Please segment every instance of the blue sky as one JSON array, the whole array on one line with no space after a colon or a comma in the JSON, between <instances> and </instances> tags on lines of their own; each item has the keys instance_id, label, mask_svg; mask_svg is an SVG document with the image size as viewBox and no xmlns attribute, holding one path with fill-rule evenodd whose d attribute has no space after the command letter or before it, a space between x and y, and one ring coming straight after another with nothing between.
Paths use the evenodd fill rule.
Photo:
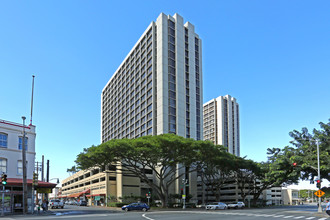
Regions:
<instances>
[{"instance_id":1,"label":"blue sky","mask_svg":"<svg viewBox=\"0 0 330 220\"><path fill-rule=\"evenodd\" d=\"M102 89L149 24L156 19L161 12L172 15L178 13L195 26L197 32L203 41L203 72L204 102L221 95L229 94L237 99L240 105L241 129L241 155L257 161L266 160L266 148L271 147L284 147L291 141L288 133L294 129L309 128L319 128L318 122L327 122L330 117L330 1L255 1L157 1L153 0L137 1L1 1L0 6L0 119L21 123L21 116L26 115L29 122L32 74L36 75L33 120L33 124L37 125L37 137L36 142L37 160L41 162L41 155L50 160L50 178L58 177L62 180L70 175L65 170L74 164L75 157L83 148L100 143L100 97Z\"/></svg>"}]
</instances>

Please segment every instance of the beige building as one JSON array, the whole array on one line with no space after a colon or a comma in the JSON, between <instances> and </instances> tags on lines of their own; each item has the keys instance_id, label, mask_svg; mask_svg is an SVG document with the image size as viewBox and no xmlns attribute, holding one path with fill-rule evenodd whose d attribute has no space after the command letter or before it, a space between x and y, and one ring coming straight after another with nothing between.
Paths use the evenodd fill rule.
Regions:
<instances>
[{"instance_id":1,"label":"beige building","mask_svg":"<svg viewBox=\"0 0 330 220\"><path fill-rule=\"evenodd\" d=\"M173 133L181 136L198 140L202 140L202 90L202 55L201 40L195 32L194 26L188 22L184 23L183 18L177 14L172 16L161 13L156 21L152 21L140 38L131 50L107 83L102 91L101 98L101 142L103 143L112 139L135 138L147 135L155 135L167 133ZM148 186L135 176L128 173L121 173L114 170L110 172L97 170L81 171L62 181L63 189L63 196L68 196L75 193L80 193L90 188L90 196L105 201L106 197L141 196L149 192ZM196 175L186 175L185 178L190 180L186 191L194 195L197 199L197 188ZM171 194L180 193L181 185L181 180L177 180L171 189ZM147 170L151 179L155 180L151 170Z\"/></svg>"},{"instance_id":2,"label":"beige building","mask_svg":"<svg viewBox=\"0 0 330 220\"><path fill-rule=\"evenodd\" d=\"M145 183L141 183L139 179L132 175L128 173L124 173L116 171L116 166L113 166L106 170L103 170L99 168L95 168L90 170L83 170L76 173L62 181L62 189L61 196L58 198L63 198L69 200L87 200L89 205L103 205L111 201L120 200L123 196L140 195L146 194L150 191L149 187ZM150 179L154 179L153 178L151 170L144 171L149 175ZM125 194L122 194L124 190ZM125 190L122 188L125 187ZM119 183L117 179L120 181Z\"/></svg>"},{"instance_id":3,"label":"beige building","mask_svg":"<svg viewBox=\"0 0 330 220\"><path fill-rule=\"evenodd\" d=\"M239 108L239 104L237 103L235 98L228 95L225 96L220 96L217 98L209 101L203 105L203 132L204 140L209 140L218 145L222 145L228 148L228 152L240 157L240 127Z\"/></svg>"},{"instance_id":4,"label":"beige building","mask_svg":"<svg viewBox=\"0 0 330 220\"><path fill-rule=\"evenodd\" d=\"M302 202L302 201L299 197L299 189L294 189L282 187L273 187L269 189L268 189L263 192L263 198L269 206L270 205L296 205Z\"/></svg>"}]
</instances>

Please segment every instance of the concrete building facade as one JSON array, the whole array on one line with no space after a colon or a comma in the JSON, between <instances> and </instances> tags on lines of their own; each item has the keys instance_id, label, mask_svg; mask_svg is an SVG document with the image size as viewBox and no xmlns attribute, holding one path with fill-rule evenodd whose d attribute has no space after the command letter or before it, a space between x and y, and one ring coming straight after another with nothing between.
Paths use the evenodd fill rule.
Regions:
<instances>
[{"instance_id":1,"label":"concrete building facade","mask_svg":"<svg viewBox=\"0 0 330 220\"><path fill-rule=\"evenodd\" d=\"M101 142L103 143L112 139L135 138L147 135L157 135L167 133L173 133L180 136L202 140L203 121L202 116L202 51L201 40L195 32L194 26L188 22L184 23L183 18L177 14L172 16L161 13L156 21L152 21L140 38L117 69L102 91L101 98ZM108 196L122 197L126 195L145 195L145 190L149 190L145 183L131 174L114 171L114 181L108 182L109 178L105 176L108 171L102 171L102 176L95 179L106 179L102 181L103 193ZM63 181L63 195L84 190L88 185L90 180L84 177L88 171L80 171L77 175L82 177L77 179L75 175ZM196 180L196 175L190 175L189 192L196 192L197 185ZM174 185L171 193L179 193L181 181L179 179ZM150 169L150 178L155 180ZM87 183L80 183L85 179Z\"/></svg>"},{"instance_id":2,"label":"concrete building facade","mask_svg":"<svg viewBox=\"0 0 330 220\"><path fill-rule=\"evenodd\" d=\"M224 96L220 96L207 102L203 106L203 132L204 140L209 140L218 145L222 145L228 148L228 152L240 157L240 128L239 105L235 98L228 95Z\"/></svg>"}]
</instances>

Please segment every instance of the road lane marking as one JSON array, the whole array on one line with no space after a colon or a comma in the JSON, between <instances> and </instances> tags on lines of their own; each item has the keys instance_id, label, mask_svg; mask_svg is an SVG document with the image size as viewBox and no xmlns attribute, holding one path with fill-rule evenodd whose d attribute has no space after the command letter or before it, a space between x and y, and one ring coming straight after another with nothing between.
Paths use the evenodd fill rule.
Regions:
<instances>
[{"instance_id":1,"label":"road lane marking","mask_svg":"<svg viewBox=\"0 0 330 220\"><path fill-rule=\"evenodd\" d=\"M184 211L186 212L178 211L170 211L166 212L157 212L145 213L141 216L144 218L148 220L156 220L145 215L148 214L157 214L176 213L187 213L204 214L208 214L215 215L213 214L220 215L235 215L240 216L244 215L248 216L265 217L282 218L289 219L287 218L301 219L307 217L305 216L291 216L281 215L269 214L249 213L231 212L208 212L203 211L199 212L193 211ZM307 220L310 220L315 218L317 217L308 217ZM325 220L328 218L320 218L322 219L317 219L320 220Z\"/></svg>"},{"instance_id":2,"label":"road lane marking","mask_svg":"<svg viewBox=\"0 0 330 220\"><path fill-rule=\"evenodd\" d=\"M146 215L146 213L141 216L149 220L153 220L155 219L150 218L144 215Z\"/></svg>"},{"instance_id":3,"label":"road lane marking","mask_svg":"<svg viewBox=\"0 0 330 220\"><path fill-rule=\"evenodd\" d=\"M52 219L57 218L55 219L62 218L74 218L89 217L104 217L109 215L106 214L89 214L85 215L69 215L53 216L47 216L47 219ZM39 216L33 216L35 217L25 218L23 219L25 220L33 220L38 219Z\"/></svg>"}]
</instances>

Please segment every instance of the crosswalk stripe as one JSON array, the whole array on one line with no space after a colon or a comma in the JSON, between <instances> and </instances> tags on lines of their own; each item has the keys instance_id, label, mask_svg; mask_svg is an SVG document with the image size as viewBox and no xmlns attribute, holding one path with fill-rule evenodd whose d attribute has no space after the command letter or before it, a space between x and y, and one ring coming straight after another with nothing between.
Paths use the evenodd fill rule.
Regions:
<instances>
[{"instance_id":1,"label":"crosswalk stripe","mask_svg":"<svg viewBox=\"0 0 330 220\"><path fill-rule=\"evenodd\" d=\"M314 219L316 217L308 217L310 218L305 218L309 220L311 219Z\"/></svg>"},{"instance_id":2,"label":"crosswalk stripe","mask_svg":"<svg viewBox=\"0 0 330 220\"><path fill-rule=\"evenodd\" d=\"M284 216L286 217L282 217L285 218L290 218L295 216Z\"/></svg>"},{"instance_id":3,"label":"crosswalk stripe","mask_svg":"<svg viewBox=\"0 0 330 220\"><path fill-rule=\"evenodd\" d=\"M295 219L298 219L306 217L304 216L298 216L300 217L295 217Z\"/></svg>"},{"instance_id":4,"label":"crosswalk stripe","mask_svg":"<svg viewBox=\"0 0 330 220\"><path fill-rule=\"evenodd\" d=\"M277 218L285 216L283 215L279 215L275 216L272 216L276 218Z\"/></svg>"}]
</instances>

